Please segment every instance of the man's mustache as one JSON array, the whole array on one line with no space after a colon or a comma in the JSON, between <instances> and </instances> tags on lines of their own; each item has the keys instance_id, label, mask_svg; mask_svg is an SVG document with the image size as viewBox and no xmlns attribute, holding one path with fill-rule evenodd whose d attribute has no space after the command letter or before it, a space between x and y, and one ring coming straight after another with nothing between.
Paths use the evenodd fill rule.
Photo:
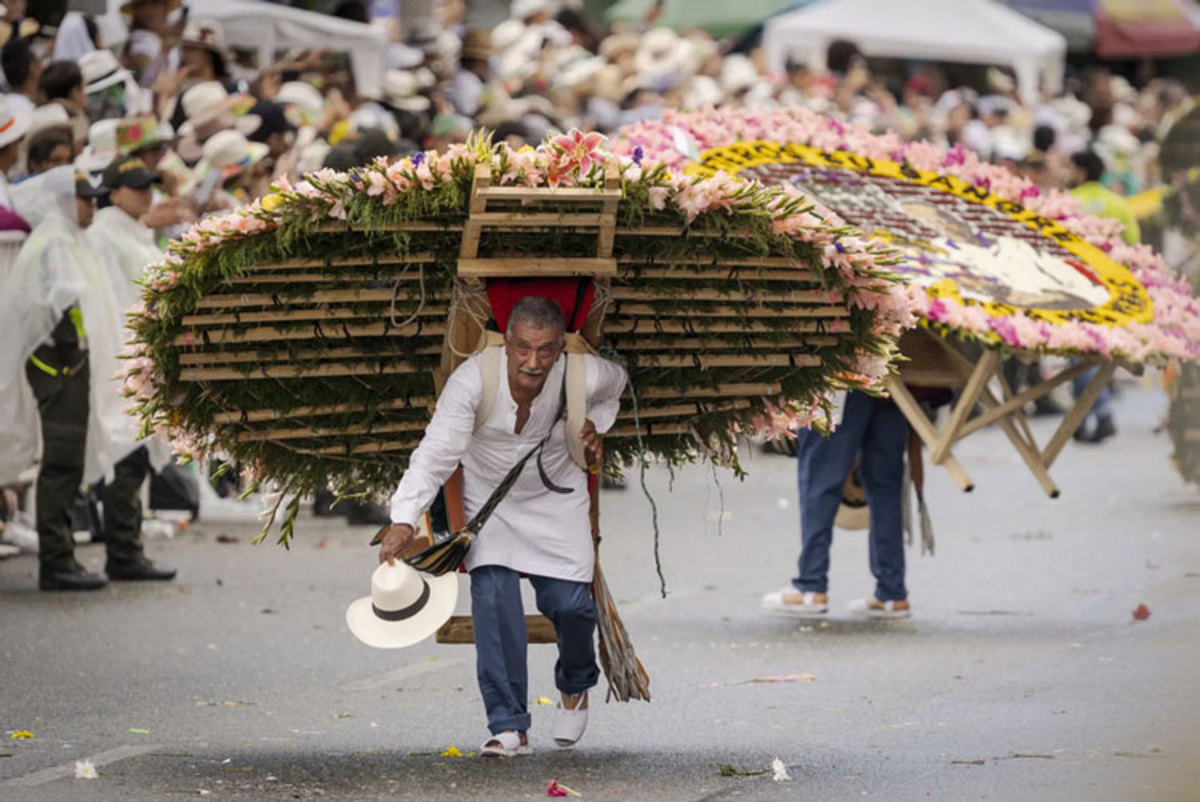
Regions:
<instances>
[{"instance_id":1,"label":"man's mustache","mask_svg":"<svg viewBox=\"0 0 1200 802\"><path fill-rule=\"evenodd\" d=\"M536 370L532 370L523 368L518 368L519 373L530 376L539 377L545 375L545 371L540 369Z\"/></svg>"}]
</instances>

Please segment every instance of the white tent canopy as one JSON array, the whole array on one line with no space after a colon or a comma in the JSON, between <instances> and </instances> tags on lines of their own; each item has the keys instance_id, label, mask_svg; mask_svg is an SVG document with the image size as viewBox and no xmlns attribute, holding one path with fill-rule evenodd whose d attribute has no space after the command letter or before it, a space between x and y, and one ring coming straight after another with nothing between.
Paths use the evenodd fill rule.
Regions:
<instances>
[{"instance_id":1,"label":"white tent canopy","mask_svg":"<svg viewBox=\"0 0 1200 802\"><path fill-rule=\"evenodd\" d=\"M1052 93L1061 89L1067 40L1060 34L992 0L827 0L769 20L763 30L763 46L769 68L782 71L788 60L810 62L823 55L830 42L840 38L854 42L866 56L917 59L1010 66L1016 75L1019 90L1024 102L1037 102L1039 85Z\"/></svg>"},{"instance_id":2,"label":"white tent canopy","mask_svg":"<svg viewBox=\"0 0 1200 802\"><path fill-rule=\"evenodd\" d=\"M216 20L221 26L227 46L257 50L259 65L274 63L277 49L300 48L322 48L350 53L351 68L358 93L369 96L378 96L386 66L385 58L387 43L382 31L370 25L258 0L204 0L190 4L194 18ZM123 24L118 10L124 0L109 0L108 26L105 30L105 41L111 46L125 40L116 29L123 33Z\"/></svg>"}]
</instances>

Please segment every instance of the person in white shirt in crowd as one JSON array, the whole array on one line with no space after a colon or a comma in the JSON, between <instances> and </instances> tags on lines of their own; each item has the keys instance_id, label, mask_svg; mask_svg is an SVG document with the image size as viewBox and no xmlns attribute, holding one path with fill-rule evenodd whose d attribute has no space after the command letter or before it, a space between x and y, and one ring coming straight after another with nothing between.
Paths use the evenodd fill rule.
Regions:
<instances>
[{"instance_id":1,"label":"person in white shirt in crowd","mask_svg":"<svg viewBox=\"0 0 1200 802\"><path fill-rule=\"evenodd\" d=\"M153 564L145 555L141 541L142 509L138 493L150 470L148 449L137 442L134 421L123 411L127 403L116 375L127 333L113 265L85 234L94 216L94 200L102 191L88 175L69 165L46 172L13 189L17 206L35 227L18 255L0 310L0 340L9 345L0 351L0 406L7 417L23 414L25 421L6 425L6 447L0 455L0 482L10 481L36 457L37 414L42 445L37 485L37 519L41 590L98 590L111 580L170 580L176 571ZM91 573L76 560L68 513L82 484L105 480L103 498L107 559L105 572Z\"/></svg>"},{"instance_id":2,"label":"person in white shirt in crowd","mask_svg":"<svg viewBox=\"0 0 1200 802\"><path fill-rule=\"evenodd\" d=\"M139 291L137 283L147 266L160 263L165 255L155 244L154 231L141 221L153 204L153 190L154 176L140 158L126 155L115 160L104 170L102 179L104 188L108 191L108 205L96 211L88 235L98 248L112 257L118 270L118 277L125 282L115 281L118 303L125 308L131 307L137 302Z\"/></svg>"},{"instance_id":3,"label":"person in white shirt in crowd","mask_svg":"<svg viewBox=\"0 0 1200 802\"><path fill-rule=\"evenodd\" d=\"M483 363L478 355L466 361L450 377L439 398L434 415L392 499L392 526L380 544L380 563L396 560L411 543L416 523L461 463L465 516L475 515L522 457L544 443L538 466L525 465L506 497L496 505L464 559L470 574L478 679L492 736L481 748L481 756L512 756L530 753L525 619L520 596L519 576L526 575L536 591L538 609L555 625L559 652L554 678L561 695L553 730L556 745L570 748L582 737L587 720L587 692L599 679L594 646L596 610L589 592L595 557L588 518L589 502L587 475L568 454L564 416L564 313L554 300L527 296L515 303L508 321L494 401L477 427L476 418L484 393ZM601 462L599 435L615 422L626 372L614 363L585 354L587 418L579 435L591 465Z\"/></svg>"}]
</instances>

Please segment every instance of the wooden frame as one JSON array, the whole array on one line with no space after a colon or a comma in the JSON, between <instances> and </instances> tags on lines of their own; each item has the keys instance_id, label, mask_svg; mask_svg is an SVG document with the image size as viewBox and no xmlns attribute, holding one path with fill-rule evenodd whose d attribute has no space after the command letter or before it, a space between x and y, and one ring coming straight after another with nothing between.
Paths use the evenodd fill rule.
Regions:
<instances>
[{"instance_id":1,"label":"wooden frame","mask_svg":"<svg viewBox=\"0 0 1200 802\"><path fill-rule=\"evenodd\" d=\"M975 483L953 454L953 446L967 437L994 423L999 425L1034 477L1052 499L1061 493L1049 473L1050 468L1112 377L1117 365L1113 360L1099 356L1084 356L1065 370L1020 393L1013 393L1002 373L1003 361L998 350L988 349L975 361L967 357L959 345L923 329L905 335L901 342L901 351L912 360L902 366L899 377L888 376L886 389L930 452L931 461L945 469L961 489L970 492ZM1045 446L1038 446L1022 410L1026 404L1043 397L1065 382L1083 375L1093 368L1098 370ZM927 416L906 384L947 388L961 391L952 406L945 426L940 428ZM984 411L971 417L979 405Z\"/></svg>"}]
</instances>

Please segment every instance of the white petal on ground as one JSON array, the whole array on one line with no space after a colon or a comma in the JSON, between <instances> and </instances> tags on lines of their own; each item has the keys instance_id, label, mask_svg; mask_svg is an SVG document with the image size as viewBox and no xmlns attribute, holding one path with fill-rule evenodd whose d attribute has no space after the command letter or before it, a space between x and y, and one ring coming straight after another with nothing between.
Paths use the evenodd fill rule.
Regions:
<instances>
[{"instance_id":1,"label":"white petal on ground","mask_svg":"<svg viewBox=\"0 0 1200 802\"><path fill-rule=\"evenodd\" d=\"M98 774L94 765L90 760L83 760L75 762L75 779L94 779L98 778Z\"/></svg>"},{"instance_id":2,"label":"white petal on ground","mask_svg":"<svg viewBox=\"0 0 1200 802\"><path fill-rule=\"evenodd\" d=\"M784 781L789 781L793 779L788 772L786 767L782 760L778 758L775 758L772 763L772 768L774 773L773 780L777 782Z\"/></svg>"}]
</instances>

